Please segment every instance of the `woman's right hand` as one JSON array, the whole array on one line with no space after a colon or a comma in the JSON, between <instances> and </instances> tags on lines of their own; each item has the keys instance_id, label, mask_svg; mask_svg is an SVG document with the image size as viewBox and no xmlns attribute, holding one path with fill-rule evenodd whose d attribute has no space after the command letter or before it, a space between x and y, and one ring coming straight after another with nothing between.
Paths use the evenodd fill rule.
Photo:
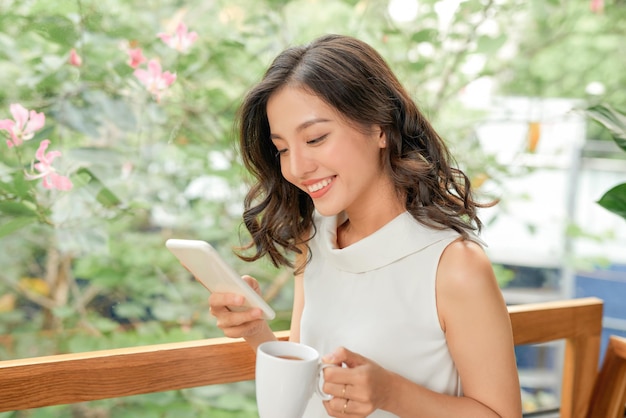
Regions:
<instances>
[{"instance_id":1,"label":"woman's right hand","mask_svg":"<svg viewBox=\"0 0 626 418\"><path fill-rule=\"evenodd\" d=\"M262 317L262 310L259 308L252 308L241 311L234 311L227 308L241 306L245 303L245 298L241 295L229 293L212 293L209 298L210 311L212 315L216 317L218 327L223 330L225 336L232 338L252 338L263 333L268 330L268 325ZM241 276L260 296L261 294L260 287L256 279L250 276Z\"/></svg>"}]
</instances>

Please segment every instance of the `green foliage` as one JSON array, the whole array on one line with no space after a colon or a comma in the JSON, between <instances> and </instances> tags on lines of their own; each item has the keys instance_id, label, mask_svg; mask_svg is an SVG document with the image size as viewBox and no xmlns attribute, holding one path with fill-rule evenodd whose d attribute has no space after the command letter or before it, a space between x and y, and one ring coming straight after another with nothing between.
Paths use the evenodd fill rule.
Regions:
<instances>
[{"instance_id":1,"label":"green foliage","mask_svg":"<svg viewBox=\"0 0 626 418\"><path fill-rule=\"evenodd\" d=\"M626 74L618 69L626 66L626 57L623 40L626 34L623 23L626 18L626 8L623 2L615 1L606 1L604 10L592 12L589 1L555 1L533 0L528 3L529 14L521 18L526 30L516 49L516 59L511 62L502 79L506 83L502 86L506 93L526 96L551 97L586 98L590 96L585 90L591 82L601 82L606 90L599 94L604 101L620 108L626 106ZM511 14L511 20L521 19L519 15Z\"/></svg>"},{"instance_id":2,"label":"green foliage","mask_svg":"<svg viewBox=\"0 0 626 418\"><path fill-rule=\"evenodd\" d=\"M598 202L601 206L610 211L625 219L626 219L626 183L622 183L614 187L609 190L602 196Z\"/></svg>"},{"instance_id":3,"label":"green foliage","mask_svg":"<svg viewBox=\"0 0 626 418\"><path fill-rule=\"evenodd\" d=\"M616 110L611 106L607 104L600 104L588 107L585 111L589 117L601 124L610 132L616 144L619 147L626 152L626 115Z\"/></svg>"},{"instance_id":4,"label":"green foliage","mask_svg":"<svg viewBox=\"0 0 626 418\"><path fill-rule=\"evenodd\" d=\"M626 152L626 115L616 110L611 106L606 104L593 105L584 110L588 116L602 125L610 132L615 142L620 149ZM601 206L626 220L626 183L622 183L613 187L602 195L597 203Z\"/></svg>"}]
</instances>

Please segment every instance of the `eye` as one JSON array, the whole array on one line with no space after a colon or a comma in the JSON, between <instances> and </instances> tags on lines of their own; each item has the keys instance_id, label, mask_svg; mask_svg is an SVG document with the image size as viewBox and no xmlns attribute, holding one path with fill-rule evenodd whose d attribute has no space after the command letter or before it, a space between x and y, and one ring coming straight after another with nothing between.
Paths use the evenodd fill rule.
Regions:
<instances>
[{"instance_id":1,"label":"eye","mask_svg":"<svg viewBox=\"0 0 626 418\"><path fill-rule=\"evenodd\" d=\"M328 134L325 134L321 136L314 139L310 140L307 141L307 144L312 145L318 144L327 138Z\"/></svg>"},{"instance_id":2,"label":"eye","mask_svg":"<svg viewBox=\"0 0 626 418\"><path fill-rule=\"evenodd\" d=\"M284 149L277 149L275 155L276 158L279 158L280 156L285 154L288 150L287 148L282 148Z\"/></svg>"}]
</instances>

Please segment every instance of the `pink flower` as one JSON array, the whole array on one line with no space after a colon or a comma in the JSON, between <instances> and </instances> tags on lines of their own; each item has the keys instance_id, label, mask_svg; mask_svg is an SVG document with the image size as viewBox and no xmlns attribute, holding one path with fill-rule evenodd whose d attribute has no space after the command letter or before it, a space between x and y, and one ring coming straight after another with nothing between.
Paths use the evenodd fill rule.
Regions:
<instances>
[{"instance_id":1,"label":"pink flower","mask_svg":"<svg viewBox=\"0 0 626 418\"><path fill-rule=\"evenodd\" d=\"M45 123L45 115L42 113L38 113L33 110L30 111L19 104L10 104L10 111L14 119L14 120L7 119L3 120L0 120L0 130L4 130L8 132L11 138L6 141L9 148L21 145L25 141L32 139L35 132L43 127Z\"/></svg>"},{"instance_id":2,"label":"pink flower","mask_svg":"<svg viewBox=\"0 0 626 418\"><path fill-rule=\"evenodd\" d=\"M132 68L136 68L141 64L147 60L144 56L141 48L133 48L135 49L131 49L127 50L129 57L128 65L132 67Z\"/></svg>"},{"instance_id":3,"label":"pink flower","mask_svg":"<svg viewBox=\"0 0 626 418\"><path fill-rule=\"evenodd\" d=\"M51 151L45 154L45 152L51 142L47 139L42 141L35 155L39 162L34 164L34 169L38 170L40 174L32 174L26 173L26 179L33 180L41 178L43 179L42 183L44 188L51 189L57 189L63 191L69 190L74 186L68 177L58 174L52 166L52 163L55 158L61 156L61 151Z\"/></svg>"},{"instance_id":4,"label":"pink flower","mask_svg":"<svg viewBox=\"0 0 626 418\"><path fill-rule=\"evenodd\" d=\"M72 48L70 52L69 61L68 59L69 64L76 67L80 67L82 64L82 59L78 54L74 48Z\"/></svg>"},{"instance_id":5,"label":"pink flower","mask_svg":"<svg viewBox=\"0 0 626 418\"><path fill-rule=\"evenodd\" d=\"M599 14L603 13L604 9L604 0L591 0L590 3L590 8L593 13Z\"/></svg>"},{"instance_id":6,"label":"pink flower","mask_svg":"<svg viewBox=\"0 0 626 418\"><path fill-rule=\"evenodd\" d=\"M175 34L161 33L157 35L162 41L170 47L177 50L182 53L186 53L199 35L195 32L188 32L187 26L182 22L177 26Z\"/></svg>"},{"instance_id":7,"label":"pink flower","mask_svg":"<svg viewBox=\"0 0 626 418\"><path fill-rule=\"evenodd\" d=\"M153 94L157 101L159 101L162 93L165 90L176 80L176 74L173 74L168 71L163 72L160 64L157 60L153 59L148 62L148 70L140 69L136 69L133 74L144 84L149 92Z\"/></svg>"}]
</instances>

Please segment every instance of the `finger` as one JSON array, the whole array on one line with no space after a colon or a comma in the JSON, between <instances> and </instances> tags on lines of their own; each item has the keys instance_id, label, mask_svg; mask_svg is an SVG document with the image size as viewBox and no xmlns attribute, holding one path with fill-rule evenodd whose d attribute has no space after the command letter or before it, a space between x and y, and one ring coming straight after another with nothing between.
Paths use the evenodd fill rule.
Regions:
<instances>
[{"instance_id":1,"label":"finger","mask_svg":"<svg viewBox=\"0 0 626 418\"><path fill-rule=\"evenodd\" d=\"M337 412L333 410L330 405L330 401L324 401L323 404L324 408L325 408L328 415L332 417L337 416L336 413Z\"/></svg>"},{"instance_id":2,"label":"finger","mask_svg":"<svg viewBox=\"0 0 626 418\"><path fill-rule=\"evenodd\" d=\"M239 326L227 327L222 329L226 337L235 338L240 338L250 336L255 334L258 332L260 321L256 321L252 322L248 322Z\"/></svg>"},{"instance_id":3,"label":"finger","mask_svg":"<svg viewBox=\"0 0 626 418\"><path fill-rule=\"evenodd\" d=\"M231 306L235 307L244 305L246 299L241 295L230 293L212 293L209 298L209 305L213 310L217 309L221 309L226 307Z\"/></svg>"},{"instance_id":4,"label":"finger","mask_svg":"<svg viewBox=\"0 0 626 418\"><path fill-rule=\"evenodd\" d=\"M342 383L333 383L325 381L322 387L323 392L331 395L336 398L349 398L349 394L350 390L348 386L350 384Z\"/></svg>"},{"instance_id":5,"label":"finger","mask_svg":"<svg viewBox=\"0 0 626 418\"><path fill-rule=\"evenodd\" d=\"M336 397L343 398L357 397L362 398L358 395L359 373L353 369L338 367L331 367L324 370L324 378L323 391Z\"/></svg>"},{"instance_id":6,"label":"finger","mask_svg":"<svg viewBox=\"0 0 626 418\"><path fill-rule=\"evenodd\" d=\"M332 417L338 417L342 418L346 416L343 412L343 407L347 400L345 399L335 398L329 401L324 401L324 406L326 410L328 415Z\"/></svg>"},{"instance_id":7,"label":"finger","mask_svg":"<svg viewBox=\"0 0 626 418\"><path fill-rule=\"evenodd\" d=\"M368 359L343 347L339 347L332 353L323 357L322 361L326 363L341 364L343 363L350 368L356 367L360 365L368 363Z\"/></svg>"},{"instance_id":8,"label":"finger","mask_svg":"<svg viewBox=\"0 0 626 418\"><path fill-rule=\"evenodd\" d=\"M217 326L222 329L227 328L237 327L260 319L262 315L262 311L258 308L253 308L243 311L228 311L226 307L216 313L214 310L214 315L217 319Z\"/></svg>"},{"instance_id":9,"label":"finger","mask_svg":"<svg viewBox=\"0 0 626 418\"><path fill-rule=\"evenodd\" d=\"M261 294L261 291L260 286L257 280L251 276L247 275L243 275L242 278L256 293Z\"/></svg>"},{"instance_id":10,"label":"finger","mask_svg":"<svg viewBox=\"0 0 626 418\"><path fill-rule=\"evenodd\" d=\"M335 398L329 401L325 401L324 404L328 414L334 417L344 417L363 416L361 413L362 409L360 404L350 399L340 398Z\"/></svg>"}]
</instances>

